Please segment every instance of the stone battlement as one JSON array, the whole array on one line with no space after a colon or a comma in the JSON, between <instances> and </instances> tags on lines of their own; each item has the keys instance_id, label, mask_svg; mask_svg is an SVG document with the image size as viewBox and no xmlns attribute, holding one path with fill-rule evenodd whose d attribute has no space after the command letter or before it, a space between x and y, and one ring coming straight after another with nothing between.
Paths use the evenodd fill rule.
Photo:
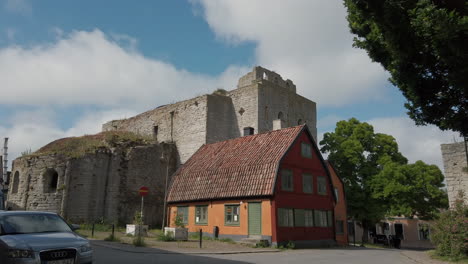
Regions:
<instances>
[{"instance_id":1,"label":"stone battlement","mask_svg":"<svg viewBox=\"0 0 468 264\"><path fill-rule=\"evenodd\" d=\"M296 87L292 81L288 79L284 80L279 74L273 71L268 70L259 66L255 66L252 71L243 76L239 79L237 87L240 88L251 85L256 82L261 82L265 81L270 82L279 86L287 89L295 93L296 93Z\"/></svg>"}]
</instances>

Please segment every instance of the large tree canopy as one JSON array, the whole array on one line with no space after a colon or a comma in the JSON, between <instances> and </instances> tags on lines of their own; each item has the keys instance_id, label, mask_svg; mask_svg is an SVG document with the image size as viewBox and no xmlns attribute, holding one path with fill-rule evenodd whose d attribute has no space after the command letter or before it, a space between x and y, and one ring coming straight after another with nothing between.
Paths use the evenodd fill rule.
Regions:
<instances>
[{"instance_id":1,"label":"large tree canopy","mask_svg":"<svg viewBox=\"0 0 468 264\"><path fill-rule=\"evenodd\" d=\"M323 139L320 143L321 151L328 154L328 159L333 165L344 183L345 187L349 216L362 222L365 228L387 216L404 215L408 217L418 216L427 218L431 218L438 209L447 206L447 194L440 189L443 185L443 175L436 165L427 165L421 161L411 164L407 164L407 159L399 152L397 142L392 136L375 132L370 124L352 118L347 121L338 121L334 132L325 133Z\"/></svg>"},{"instance_id":2,"label":"large tree canopy","mask_svg":"<svg viewBox=\"0 0 468 264\"><path fill-rule=\"evenodd\" d=\"M399 88L407 99L406 107L409 115L418 125L433 124L444 130L449 129L460 132L463 136L468 137L468 18L468 4L463 0L344 0L348 13L347 19L352 33L358 35L354 39L354 46L366 50L372 60L380 63L391 75L390 81Z\"/></svg>"}]
</instances>

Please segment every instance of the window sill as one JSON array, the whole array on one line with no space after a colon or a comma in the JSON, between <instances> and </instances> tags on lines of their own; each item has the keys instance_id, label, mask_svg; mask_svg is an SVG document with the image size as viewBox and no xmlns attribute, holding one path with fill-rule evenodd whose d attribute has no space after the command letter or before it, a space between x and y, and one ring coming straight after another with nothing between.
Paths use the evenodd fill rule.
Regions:
<instances>
[{"instance_id":1,"label":"window sill","mask_svg":"<svg viewBox=\"0 0 468 264\"><path fill-rule=\"evenodd\" d=\"M226 223L223 225L228 226L238 227L241 225L238 223Z\"/></svg>"},{"instance_id":2,"label":"window sill","mask_svg":"<svg viewBox=\"0 0 468 264\"><path fill-rule=\"evenodd\" d=\"M196 226L208 226L208 223L195 223Z\"/></svg>"}]
</instances>

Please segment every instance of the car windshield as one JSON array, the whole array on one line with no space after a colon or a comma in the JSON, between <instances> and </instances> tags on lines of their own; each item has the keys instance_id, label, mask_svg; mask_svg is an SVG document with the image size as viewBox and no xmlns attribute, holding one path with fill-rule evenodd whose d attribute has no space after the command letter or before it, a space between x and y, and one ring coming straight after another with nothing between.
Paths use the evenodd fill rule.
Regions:
<instances>
[{"instance_id":1,"label":"car windshield","mask_svg":"<svg viewBox=\"0 0 468 264\"><path fill-rule=\"evenodd\" d=\"M65 221L56 215L46 214L16 214L8 215L0 216L0 235L17 234L35 233L54 232L71 232L71 229Z\"/></svg>"}]
</instances>

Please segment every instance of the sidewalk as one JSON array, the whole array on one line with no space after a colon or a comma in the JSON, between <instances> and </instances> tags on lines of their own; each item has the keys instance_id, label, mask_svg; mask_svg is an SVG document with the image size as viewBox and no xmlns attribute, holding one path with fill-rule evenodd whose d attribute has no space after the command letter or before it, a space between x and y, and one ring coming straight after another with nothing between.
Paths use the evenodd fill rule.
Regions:
<instances>
[{"instance_id":1,"label":"sidewalk","mask_svg":"<svg viewBox=\"0 0 468 264\"><path fill-rule=\"evenodd\" d=\"M401 250L401 254L404 256L417 263L426 264L448 264L449 262L442 261L433 259L428 255L427 251L415 250L407 250L403 249L405 250Z\"/></svg>"},{"instance_id":2,"label":"sidewalk","mask_svg":"<svg viewBox=\"0 0 468 264\"><path fill-rule=\"evenodd\" d=\"M196 255L219 254L235 254L256 253L275 252L279 252L280 250L272 248L254 248L245 246L238 244L231 244L215 241L203 241L203 246L200 250L198 242L193 241L183 242L161 242L156 245L152 245L145 247L136 247L130 244L125 244L117 242L109 242L101 240L90 240L92 245L110 248L127 252L153 254L192 254Z\"/></svg>"}]
</instances>

